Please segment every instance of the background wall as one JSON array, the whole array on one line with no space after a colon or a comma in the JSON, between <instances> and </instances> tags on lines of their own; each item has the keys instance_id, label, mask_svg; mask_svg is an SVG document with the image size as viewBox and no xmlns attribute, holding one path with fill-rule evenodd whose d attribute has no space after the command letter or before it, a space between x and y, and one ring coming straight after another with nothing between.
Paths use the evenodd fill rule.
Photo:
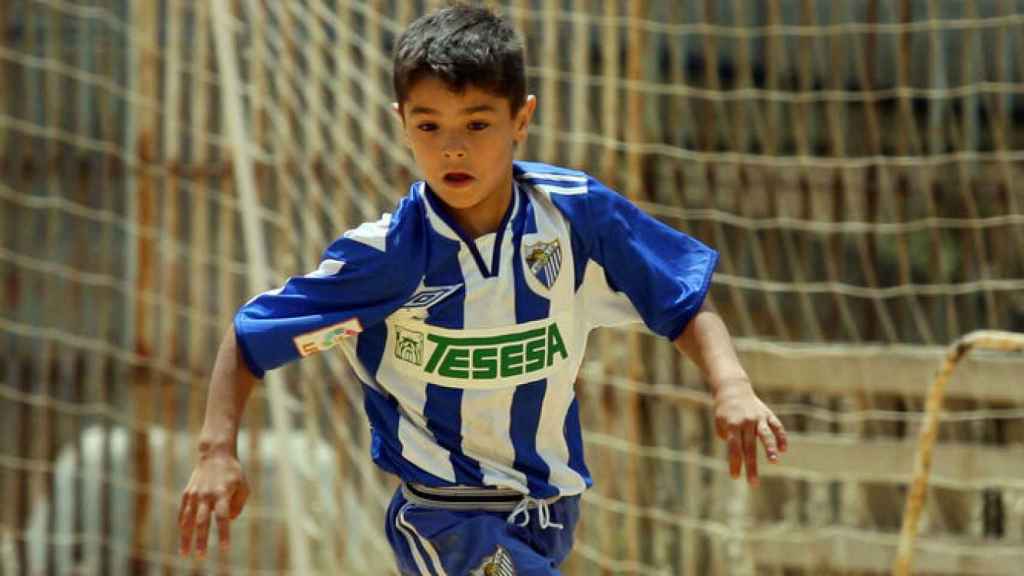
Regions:
<instances>
[{"instance_id":1,"label":"background wall","mask_svg":"<svg viewBox=\"0 0 1024 576\"><path fill-rule=\"evenodd\" d=\"M527 38L530 88L541 102L523 157L588 170L667 223L712 244L723 253L712 294L730 326L755 385L793 432L793 448L756 491L728 479L723 449L710 428L711 399L694 368L641 330L597 332L578 384L588 457L598 485L584 499L584 520L567 574L877 574L891 565L926 388L948 343L974 329L1024 330L1024 60L1024 2L1009 0L535 1L493 2L510 16ZM0 573L186 574L204 565L176 557L176 504L188 476L215 347L237 306L265 287L314 268L324 246L347 228L390 209L417 174L390 114L390 51L398 31L429 7L412 1L9 0L0 4ZM251 403L240 447L255 493L235 532L235 548L208 563L222 573L278 572L302 559L322 573L378 574L393 570L380 523L394 482L372 468L358 384L339 356L324 355L281 370L282 395L262 387ZM1011 574L1024 558L1024 394L1020 356L981 353L963 363L950 387L916 564L924 574ZM280 488L284 463L302 494L299 509L287 509Z\"/></svg>"}]
</instances>

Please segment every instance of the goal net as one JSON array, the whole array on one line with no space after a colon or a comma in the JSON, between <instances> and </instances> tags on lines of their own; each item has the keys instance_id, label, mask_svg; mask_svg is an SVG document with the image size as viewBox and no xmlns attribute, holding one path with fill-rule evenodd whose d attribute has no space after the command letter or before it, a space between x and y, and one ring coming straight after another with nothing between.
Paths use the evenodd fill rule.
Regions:
<instances>
[{"instance_id":1,"label":"goal net","mask_svg":"<svg viewBox=\"0 0 1024 576\"><path fill-rule=\"evenodd\" d=\"M526 38L529 86L540 104L522 157L587 170L663 221L712 245L722 253L712 292L757 389L791 430L792 448L779 465L762 464L760 489L729 480L724 451L711 426L713 401L695 368L665 343L639 330L596 332L577 384L587 455L596 486L583 497L583 518L565 574L881 574L892 565L928 385L950 342L976 329L1024 332L1024 60L1024 3L1013 1L727 1L518 0L489 3L509 15ZM190 574L198 562L178 556L177 506L191 469L214 352L237 307L254 294L314 268L325 245L348 228L390 210L418 175L390 110L390 50L404 25L441 2L393 0L11 0L0 2L0 573ZM395 572L381 523L396 481L373 468L359 383L339 355L325 354L282 369L250 401L238 450L254 490L226 554L211 548L210 564L223 573L385 574ZM1019 354L976 352L964 360L949 384L913 561L927 574L1010 574L1024 561L1024 397Z\"/></svg>"}]
</instances>

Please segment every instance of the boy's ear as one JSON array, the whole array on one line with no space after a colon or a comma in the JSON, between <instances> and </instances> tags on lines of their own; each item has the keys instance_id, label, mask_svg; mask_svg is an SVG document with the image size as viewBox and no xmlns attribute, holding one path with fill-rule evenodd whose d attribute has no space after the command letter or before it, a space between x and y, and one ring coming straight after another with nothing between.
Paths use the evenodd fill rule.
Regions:
<instances>
[{"instance_id":1,"label":"boy's ear","mask_svg":"<svg viewBox=\"0 0 1024 576\"><path fill-rule=\"evenodd\" d=\"M526 139L529 125L537 105L537 99L533 94L527 96L525 101L516 114L514 139L516 143L520 143Z\"/></svg>"}]
</instances>

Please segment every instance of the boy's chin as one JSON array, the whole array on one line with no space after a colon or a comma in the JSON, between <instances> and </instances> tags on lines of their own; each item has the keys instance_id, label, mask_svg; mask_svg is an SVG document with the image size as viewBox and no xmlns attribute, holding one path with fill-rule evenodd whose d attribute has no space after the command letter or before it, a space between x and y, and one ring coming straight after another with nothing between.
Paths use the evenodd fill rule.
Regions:
<instances>
[{"instance_id":1,"label":"boy's chin","mask_svg":"<svg viewBox=\"0 0 1024 576\"><path fill-rule=\"evenodd\" d=\"M448 207L455 210L463 210L472 208L476 206L480 203L480 199L474 196L460 196L456 194L441 194L440 197L443 203Z\"/></svg>"},{"instance_id":2,"label":"boy's chin","mask_svg":"<svg viewBox=\"0 0 1024 576\"><path fill-rule=\"evenodd\" d=\"M456 208L460 208L465 207L474 203L473 195L470 190L460 189L452 189L442 183L438 185L431 185L431 189L434 191L435 195L447 205Z\"/></svg>"}]
</instances>

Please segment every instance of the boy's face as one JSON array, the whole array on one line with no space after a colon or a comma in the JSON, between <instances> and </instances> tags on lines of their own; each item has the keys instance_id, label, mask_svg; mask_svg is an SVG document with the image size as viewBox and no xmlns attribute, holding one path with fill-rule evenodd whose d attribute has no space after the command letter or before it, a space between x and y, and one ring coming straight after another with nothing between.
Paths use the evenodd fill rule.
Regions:
<instances>
[{"instance_id":1,"label":"boy's face","mask_svg":"<svg viewBox=\"0 0 1024 576\"><path fill-rule=\"evenodd\" d=\"M512 164L515 146L526 138L527 128L537 101L532 95L513 116L508 99L468 85L462 92L454 92L441 80L428 76L414 83L401 107L395 106L402 122L408 144L411 148L416 162L431 188L456 214L458 220L490 222L495 216L499 222L504 213L511 193Z\"/></svg>"}]
</instances>

